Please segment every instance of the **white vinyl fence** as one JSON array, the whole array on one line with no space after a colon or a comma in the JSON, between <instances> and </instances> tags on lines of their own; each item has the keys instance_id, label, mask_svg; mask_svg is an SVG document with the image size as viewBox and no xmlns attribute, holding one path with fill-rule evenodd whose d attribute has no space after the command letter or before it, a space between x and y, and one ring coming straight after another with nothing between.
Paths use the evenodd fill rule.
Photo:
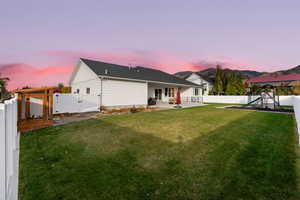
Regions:
<instances>
[{"instance_id":1,"label":"white vinyl fence","mask_svg":"<svg viewBox=\"0 0 300 200\"><path fill-rule=\"evenodd\" d=\"M100 96L96 95L89 95L69 94L62 94L56 93L54 94L53 107L53 114L70 113L79 113L88 112L99 111L100 109Z\"/></svg>"},{"instance_id":2,"label":"white vinyl fence","mask_svg":"<svg viewBox=\"0 0 300 200\"><path fill-rule=\"evenodd\" d=\"M203 102L206 103L223 103L240 104L246 104L261 96L217 96L209 95L207 96L203 96ZM295 96L279 96L280 105L292 106L293 104L293 97Z\"/></svg>"},{"instance_id":3,"label":"white vinyl fence","mask_svg":"<svg viewBox=\"0 0 300 200\"><path fill-rule=\"evenodd\" d=\"M16 98L0 103L0 200L18 200L18 185L19 163L19 147L20 135L17 128L17 99Z\"/></svg>"},{"instance_id":4,"label":"white vinyl fence","mask_svg":"<svg viewBox=\"0 0 300 200\"><path fill-rule=\"evenodd\" d=\"M297 126L299 137L300 135L300 96L295 96L293 99L293 105L295 116ZM300 143L300 138L299 140L299 145Z\"/></svg>"}]
</instances>

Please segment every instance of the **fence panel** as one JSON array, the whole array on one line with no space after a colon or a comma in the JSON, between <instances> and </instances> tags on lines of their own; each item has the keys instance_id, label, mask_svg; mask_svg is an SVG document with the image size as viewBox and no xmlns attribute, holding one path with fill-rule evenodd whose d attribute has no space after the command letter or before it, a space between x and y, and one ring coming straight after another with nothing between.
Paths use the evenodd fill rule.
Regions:
<instances>
[{"instance_id":1,"label":"fence panel","mask_svg":"<svg viewBox=\"0 0 300 200\"><path fill-rule=\"evenodd\" d=\"M295 117L297 127L299 136L300 136L300 97L298 96L294 96L293 99L293 105ZM299 146L300 144L300 139L299 141Z\"/></svg>"},{"instance_id":2,"label":"fence panel","mask_svg":"<svg viewBox=\"0 0 300 200\"><path fill-rule=\"evenodd\" d=\"M219 96L209 95L207 96L203 96L203 101L207 103L224 103L241 104L246 104L261 96ZM279 96L280 105L292 106L293 104L293 96Z\"/></svg>"},{"instance_id":3,"label":"fence panel","mask_svg":"<svg viewBox=\"0 0 300 200\"><path fill-rule=\"evenodd\" d=\"M246 104L251 101L254 100L260 96L216 96L210 95L208 96L203 96L203 101L206 103L224 103L241 104Z\"/></svg>"},{"instance_id":4,"label":"fence panel","mask_svg":"<svg viewBox=\"0 0 300 200\"><path fill-rule=\"evenodd\" d=\"M99 111L100 109L100 96L94 95L89 95L69 94L62 94L56 93L54 95L53 110L53 114L68 113L77 113L88 112Z\"/></svg>"},{"instance_id":5,"label":"fence panel","mask_svg":"<svg viewBox=\"0 0 300 200\"><path fill-rule=\"evenodd\" d=\"M18 187L19 165L19 147L20 135L17 129L17 99L15 98L10 100L6 101L2 104L0 104L0 200L18 200Z\"/></svg>"}]
</instances>

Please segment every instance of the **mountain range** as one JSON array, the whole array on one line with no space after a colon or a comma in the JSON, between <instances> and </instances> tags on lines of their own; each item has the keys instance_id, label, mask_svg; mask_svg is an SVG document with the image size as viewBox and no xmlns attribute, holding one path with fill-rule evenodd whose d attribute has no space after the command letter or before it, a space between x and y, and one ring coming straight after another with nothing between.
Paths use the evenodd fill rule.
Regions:
<instances>
[{"instance_id":1,"label":"mountain range","mask_svg":"<svg viewBox=\"0 0 300 200\"><path fill-rule=\"evenodd\" d=\"M231 72L242 75L244 79L248 79L254 77L264 76L275 75L275 74L278 75L295 74L300 73L300 65L297 66L290 69L272 72L260 72L253 70L241 70L223 69L226 71ZM194 72L200 75L200 76L209 81L214 81L216 72L216 68L209 68L196 72ZM181 71L183 72L178 72L174 74L176 76L180 78L184 78L188 77L191 73L194 73L191 71Z\"/></svg>"}]
</instances>

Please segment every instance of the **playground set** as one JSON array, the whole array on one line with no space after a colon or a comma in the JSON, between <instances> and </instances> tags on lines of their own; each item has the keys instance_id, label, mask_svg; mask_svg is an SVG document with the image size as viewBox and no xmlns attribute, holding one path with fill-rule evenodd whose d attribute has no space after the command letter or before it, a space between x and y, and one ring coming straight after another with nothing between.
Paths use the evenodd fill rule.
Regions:
<instances>
[{"instance_id":1,"label":"playground set","mask_svg":"<svg viewBox=\"0 0 300 200\"><path fill-rule=\"evenodd\" d=\"M274 112L282 112L289 113L293 112L293 109L285 108L284 108L280 106L280 102L279 95L277 95L276 91L276 87L271 85L264 85L259 88L258 93L259 93L258 98L256 94L255 96L256 98L253 100L249 101L249 103L243 106L232 106L227 108L231 108L240 109L252 110L256 110ZM249 99L253 99L254 96L251 90L248 95Z\"/></svg>"}]
</instances>

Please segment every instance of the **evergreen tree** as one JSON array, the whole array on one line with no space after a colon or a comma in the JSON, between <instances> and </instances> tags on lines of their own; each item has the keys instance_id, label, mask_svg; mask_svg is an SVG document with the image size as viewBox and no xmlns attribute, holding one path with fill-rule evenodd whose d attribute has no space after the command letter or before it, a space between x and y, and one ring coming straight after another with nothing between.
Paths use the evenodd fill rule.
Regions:
<instances>
[{"instance_id":1,"label":"evergreen tree","mask_svg":"<svg viewBox=\"0 0 300 200\"><path fill-rule=\"evenodd\" d=\"M219 66L217 66L216 71L215 84L213 90L213 94L222 95L244 95L246 92L246 88L244 87L243 78L241 74L237 74L229 70L224 70Z\"/></svg>"},{"instance_id":2,"label":"evergreen tree","mask_svg":"<svg viewBox=\"0 0 300 200\"><path fill-rule=\"evenodd\" d=\"M223 82L222 78L223 80L223 72L221 68L221 66L217 65L216 69L215 82L213 89L213 93L216 94L220 95L221 94L224 92Z\"/></svg>"},{"instance_id":3,"label":"evergreen tree","mask_svg":"<svg viewBox=\"0 0 300 200\"><path fill-rule=\"evenodd\" d=\"M246 94L247 91L245 87L243 82L243 78L241 74L239 74L238 76L237 74L236 81L237 93L238 95L242 95Z\"/></svg>"},{"instance_id":4,"label":"evergreen tree","mask_svg":"<svg viewBox=\"0 0 300 200\"><path fill-rule=\"evenodd\" d=\"M226 80L227 84L226 82L226 87L225 94L228 95L237 95L238 91L237 89L237 85L235 84L237 84L236 75L234 73L228 72L227 73Z\"/></svg>"},{"instance_id":5,"label":"evergreen tree","mask_svg":"<svg viewBox=\"0 0 300 200\"><path fill-rule=\"evenodd\" d=\"M254 95L260 95L260 91L261 89L258 85L254 84L253 84L251 88L251 94Z\"/></svg>"}]
</instances>

